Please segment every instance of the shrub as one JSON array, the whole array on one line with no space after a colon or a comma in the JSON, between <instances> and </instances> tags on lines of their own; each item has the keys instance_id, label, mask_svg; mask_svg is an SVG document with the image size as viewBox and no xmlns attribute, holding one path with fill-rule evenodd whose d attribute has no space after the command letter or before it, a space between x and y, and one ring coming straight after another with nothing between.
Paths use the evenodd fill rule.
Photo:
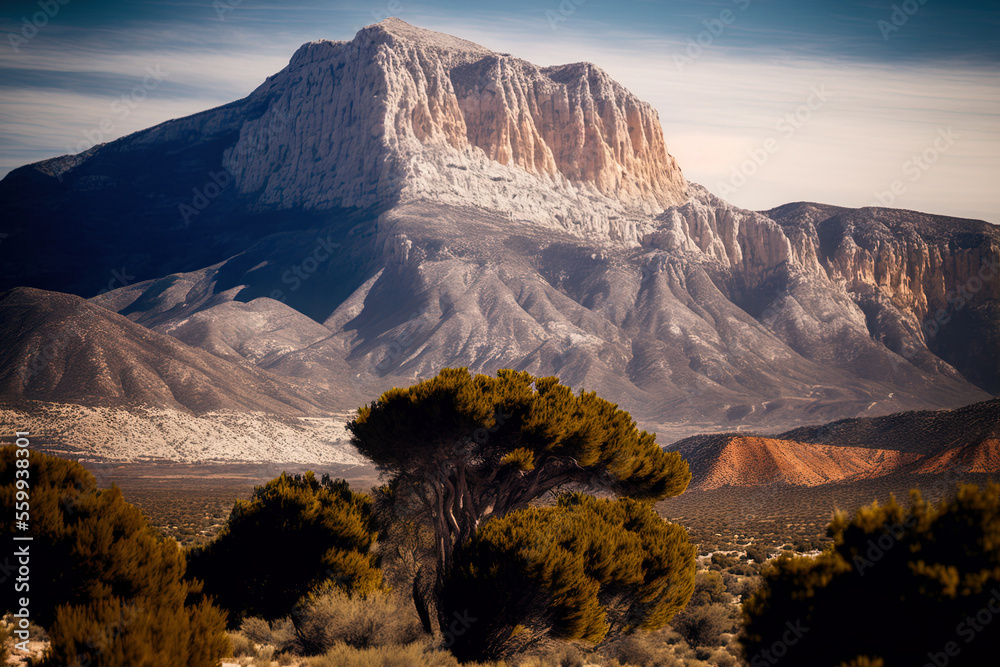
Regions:
<instances>
[{"instance_id":1,"label":"shrub","mask_svg":"<svg viewBox=\"0 0 1000 667\"><path fill-rule=\"evenodd\" d=\"M662 631L656 633L638 632L613 642L602 648L601 653L623 665L641 665L645 667L682 667L685 663L677 653L674 645L661 641Z\"/></svg>"},{"instance_id":2,"label":"shrub","mask_svg":"<svg viewBox=\"0 0 1000 667\"><path fill-rule=\"evenodd\" d=\"M460 667L458 661L446 651L434 650L421 643L415 643L404 646L392 646L374 647L360 650L343 644L336 645L322 656L311 658L305 663L306 667Z\"/></svg>"},{"instance_id":3,"label":"shrub","mask_svg":"<svg viewBox=\"0 0 1000 667\"><path fill-rule=\"evenodd\" d=\"M711 557L711 563L724 569L735 565L740 561L734 556L719 552L714 552Z\"/></svg>"},{"instance_id":4,"label":"shrub","mask_svg":"<svg viewBox=\"0 0 1000 667\"><path fill-rule=\"evenodd\" d=\"M247 656L256 657L257 653L253 640L240 632L231 632L228 633L232 646L232 655L235 657Z\"/></svg>"},{"instance_id":5,"label":"shrub","mask_svg":"<svg viewBox=\"0 0 1000 667\"><path fill-rule=\"evenodd\" d=\"M175 667L179 665L190 667L211 667L218 664L220 657L229 654L231 646L224 630L225 614L205 600L193 607L121 600L117 598L106 598L83 605L65 605L58 608L50 634L51 644L43 662L44 667L67 665L85 665L97 667Z\"/></svg>"},{"instance_id":6,"label":"shrub","mask_svg":"<svg viewBox=\"0 0 1000 667\"><path fill-rule=\"evenodd\" d=\"M688 644L693 647L710 646L719 646L723 644L722 634L737 632L739 625L739 610L731 604L713 602L709 604L700 606L689 606L676 615L671 624L674 629L684 637Z\"/></svg>"},{"instance_id":7,"label":"shrub","mask_svg":"<svg viewBox=\"0 0 1000 667\"><path fill-rule=\"evenodd\" d=\"M649 505L632 499L600 500L581 494L565 494L554 507L525 509L488 522L474 539L456 549L454 566L446 576L441 595L443 615L450 620L446 642L461 660L498 657L531 646L541 637L592 642L636 630L661 628L690 599L694 586L695 551L682 527L663 521Z\"/></svg>"},{"instance_id":8,"label":"shrub","mask_svg":"<svg viewBox=\"0 0 1000 667\"><path fill-rule=\"evenodd\" d=\"M784 640L789 662L797 664L835 665L864 656L883 658L887 664L921 665L953 643L961 652L956 657L944 655L949 665L988 664L1000 650L1000 632L975 630L1000 599L1000 484L990 482L984 490L970 485L960 486L955 497L936 506L924 501L914 490L908 512L893 499L885 505L859 509L852 520L840 513L829 526L834 544L818 557L783 557L765 569L763 586L744 606L746 617L744 643L750 659ZM796 628L793 644L782 639L790 625Z\"/></svg>"},{"instance_id":9,"label":"shrub","mask_svg":"<svg viewBox=\"0 0 1000 667\"><path fill-rule=\"evenodd\" d=\"M411 603L392 593L378 590L365 594L349 595L337 586L326 581L299 602L294 611L293 616L300 648L304 653L312 655L326 652L339 643L358 648L408 644L416 640L422 633L419 621Z\"/></svg>"},{"instance_id":10,"label":"shrub","mask_svg":"<svg viewBox=\"0 0 1000 667\"><path fill-rule=\"evenodd\" d=\"M36 452L30 452L27 469L31 487L31 518L32 614L36 622L46 628L54 621L56 609L63 604L82 604L114 597L128 600L138 597L157 599L163 591L173 591L175 597L183 601L186 591L172 589L171 585L179 581L184 571L184 556L172 541L163 541L137 508L125 502L118 487L98 490L93 476L79 464ZM0 505L11 510L0 515L0 533L12 534L16 488L14 483L15 447L4 447L0 452L0 479L9 481L0 487ZM17 595L13 586L3 586L4 611L16 611Z\"/></svg>"},{"instance_id":11,"label":"shrub","mask_svg":"<svg viewBox=\"0 0 1000 667\"><path fill-rule=\"evenodd\" d=\"M51 642L46 664L72 664L81 659L96 667L114 667L137 664L198 666L215 664L230 648L225 633L225 614L206 600L194 605L186 604L188 597L199 590L182 579L186 567L183 555L174 540L163 540L138 509L124 501L119 488L97 489L94 477L79 464L36 452L17 458L13 446L0 449L0 479L12 481L0 487L0 500L5 507L15 502L14 470L26 472L31 484L31 567L31 609L36 620L46 628ZM11 533L13 512L4 512L0 520L0 533ZM14 587L4 587L6 609L12 609ZM15 461L27 461L27 467L18 466Z\"/></svg>"},{"instance_id":12,"label":"shrub","mask_svg":"<svg viewBox=\"0 0 1000 667\"><path fill-rule=\"evenodd\" d=\"M728 592L724 577L721 573L714 571L697 571L695 577L694 592L688 606L692 607L706 605L714 603L732 603L732 595Z\"/></svg>"},{"instance_id":13,"label":"shrub","mask_svg":"<svg viewBox=\"0 0 1000 667\"><path fill-rule=\"evenodd\" d=\"M347 591L370 591L382 586L382 577L375 554L370 552L376 538L370 498L352 492L343 480L332 481L326 476L319 480L310 472L303 475L282 475L255 490L251 500L236 502L226 524L214 541L189 553L189 576L204 581L205 593L215 596L221 605L232 612L234 622L249 614L271 620L287 616L297 601L315 585L328 580Z\"/></svg>"}]
</instances>

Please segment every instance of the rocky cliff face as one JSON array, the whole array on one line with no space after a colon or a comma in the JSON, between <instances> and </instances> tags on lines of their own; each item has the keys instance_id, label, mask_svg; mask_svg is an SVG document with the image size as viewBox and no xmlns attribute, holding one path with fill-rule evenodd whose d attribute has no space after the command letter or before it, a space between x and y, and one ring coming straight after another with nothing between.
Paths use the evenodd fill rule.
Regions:
<instances>
[{"instance_id":1,"label":"rocky cliff face","mask_svg":"<svg viewBox=\"0 0 1000 667\"><path fill-rule=\"evenodd\" d=\"M635 228L618 221L630 215L654 214L685 199L686 183L674 159L668 154L656 112L593 65L585 63L545 68L445 35L415 28L393 18L360 31L352 42L314 42L301 47L285 70L272 77L248 99L267 105L264 114L242 126L238 142L226 154L225 163L241 191L256 196L263 206L320 208L378 206L397 199L432 198L450 203L483 206L515 217L557 224L569 229L635 238Z\"/></svg>"}]
</instances>

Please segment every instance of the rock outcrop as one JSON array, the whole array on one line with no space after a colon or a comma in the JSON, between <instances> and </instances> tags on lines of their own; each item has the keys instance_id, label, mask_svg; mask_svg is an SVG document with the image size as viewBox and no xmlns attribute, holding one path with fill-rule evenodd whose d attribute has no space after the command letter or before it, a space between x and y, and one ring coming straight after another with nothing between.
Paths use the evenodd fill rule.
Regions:
<instances>
[{"instance_id":1,"label":"rock outcrop","mask_svg":"<svg viewBox=\"0 0 1000 667\"><path fill-rule=\"evenodd\" d=\"M635 231L617 221L622 217L655 214L686 199L686 183L675 160L668 154L656 112L591 63L543 68L450 36L419 29L393 18L361 30L351 42L316 42L301 46L286 69L274 75L247 99L267 101L263 115L242 125L239 140L226 154L225 163L241 191L256 196L262 205L288 208L376 207L397 199L432 198L450 203L481 206L519 218L559 224L565 228L634 238Z\"/></svg>"}]
</instances>

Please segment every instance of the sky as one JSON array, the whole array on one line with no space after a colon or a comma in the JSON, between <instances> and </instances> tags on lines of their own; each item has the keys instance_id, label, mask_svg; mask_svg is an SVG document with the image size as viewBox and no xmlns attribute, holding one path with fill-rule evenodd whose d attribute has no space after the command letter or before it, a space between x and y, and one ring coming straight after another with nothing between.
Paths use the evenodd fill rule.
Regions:
<instances>
[{"instance_id":1,"label":"sky","mask_svg":"<svg viewBox=\"0 0 1000 667\"><path fill-rule=\"evenodd\" d=\"M669 150L687 177L740 207L762 210L793 201L814 201L847 206L883 205L1000 223L1000 10L995 2L963 0L731 0L695 1L547 0L536 1L320 0L1 0L0 5L0 176L23 164L85 149L146 127L242 98L286 64L298 45L319 39L348 40L362 27L393 15L414 25L459 36L542 65L593 61L658 111Z\"/></svg>"}]
</instances>

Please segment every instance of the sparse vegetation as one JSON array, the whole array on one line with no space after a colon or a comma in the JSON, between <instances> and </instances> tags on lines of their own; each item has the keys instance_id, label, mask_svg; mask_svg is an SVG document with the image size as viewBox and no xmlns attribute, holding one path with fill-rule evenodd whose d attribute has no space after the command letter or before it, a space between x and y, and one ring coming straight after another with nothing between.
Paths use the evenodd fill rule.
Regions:
<instances>
[{"instance_id":1,"label":"sparse vegetation","mask_svg":"<svg viewBox=\"0 0 1000 667\"><path fill-rule=\"evenodd\" d=\"M187 495L177 508L166 488L135 493L159 525L154 530L117 488L103 489L78 465L32 454L37 517L60 563L78 561L68 572L56 566L40 585L65 597L49 610L47 664L209 665L230 649L241 667L308 666L460 665L459 659L483 659L482 667L750 666L787 628L776 621L795 614L809 630L793 648L804 653L788 664L876 667L901 660L874 649L888 645L877 632L851 632L851 643L827 634L842 617L868 618L861 629L877 623L938 640L929 630L983 609L968 606L1000 584L1000 486L963 490L939 508L918 498L908 513L893 502L837 517L824 534L832 508L888 493L887 480L817 488L719 489L659 501L660 519L651 506L686 470L642 472L642 466L663 463L654 457L635 468L600 453L604 438L622 438L641 448L644 438L608 403L569 411L562 392L536 378L526 392L520 374L467 385L458 375L412 399L452 426L440 474L414 480L422 464L366 496L352 491L344 481L283 473L228 509L229 499L244 492L238 485ZM509 508L444 519L458 532L436 532L436 503L448 509L457 468L506 482ZM571 494L534 496L529 483L544 458L572 447L590 476L567 475L560 481L577 485ZM999 647L991 634L980 632L951 664L979 660ZM467 411L494 415L475 422L463 449L450 439L470 424ZM600 487L640 498L596 499L578 489ZM887 520L895 545L876 558L865 550L885 540ZM442 534L453 540L448 569L438 570ZM185 556L167 535L195 546L185 574ZM381 439L393 434L391 419L373 427ZM445 399L451 391L473 391L456 404ZM892 525L917 517L900 538ZM211 595L233 611L226 634L226 617ZM470 502L493 496L481 485ZM510 489L520 486L523 499L510 503ZM11 503L10 485L0 488L4 503ZM584 416L587 428L572 425L573 415ZM476 528L462 538L463 521ZM477 469L479 455L494 461ZM579 444L593 437L596 450ZM700 545L692 548L685 527ZM4 466L15 459L4 449ZM844 649L831 656L825 645Z\"/></svg>"},{"instance_id":2,"label":"sparse vegetation","mask_svg":"<svg viewBox=\"0 0 1000 667\"><path fill-rule=\"evenodd\" d=\"M913 491L908 511L895 501L860 509L852 518L841 512L829 526L834 545L815 558L781 557L764 570L764 585L744 606L746 625L744 643L748 656L759 655L784 641L788 658L798 664L839 664L843 662L883 659L889 664L924 664L933 653L954 649L942 654L947 664L987 664L1000 652L1000 633L982 630L1000 608L1000 484L990 483L984 489L964 484L953 499L934 505ZM788 644L789 623L797 628L794 646ZM852 619L849 636L841 630L846 619ZM891 641L892 636L905 636L907 641Z\"/></svg>"},{"instance_id":3,"label":"sparse vegetation","mask_svg":"<svg viewBox=\"0 0 1000 667\"><path fill-rule=\"evenodd\" d=\"M186 605L187 596L198 592L198 586L184 582L185 559L176 542L162 539L136 508L124 501L119 488L97 489L94 476L78 464L36 452L16 459L13 446L0 449L0 479L11 481L0 487L0 505L13 508L15 499L14 470L25 471L30 482L31 570L30 609L34 620L45 628L51 641L45 665L89 664L99 667L124 667L137 664L196 667L214 665L230 648L224 632L226 615L208 600ZM12 510L0 517L0 532L8 536L14 530ZM16 611L13 586L5 588L4 611Z\"/></svg>"}]
</instances>

